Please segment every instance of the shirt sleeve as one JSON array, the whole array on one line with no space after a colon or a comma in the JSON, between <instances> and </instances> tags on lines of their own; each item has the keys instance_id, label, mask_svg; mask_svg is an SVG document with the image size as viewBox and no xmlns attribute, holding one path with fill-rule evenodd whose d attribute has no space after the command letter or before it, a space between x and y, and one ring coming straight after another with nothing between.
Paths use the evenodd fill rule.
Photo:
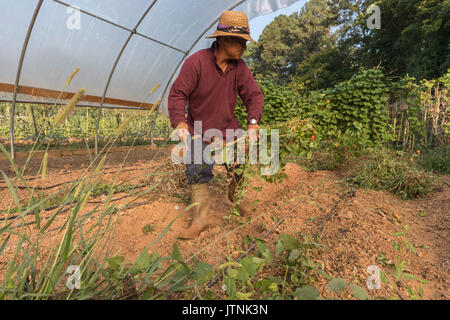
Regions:
<instances>
[{"instance_id":1,"label":"shirt sleeve","mask_svg":"<svg viewBox=\"0 0 450 320\"><path fill-rule=\"evenodd\" d=\"M185 111L187 102L190 96L195 89L197 85L198 76L198 72L192 60L188 58L184 63L177 78L173 84L170 91L168 99L168 109L170 121L173 128L177 127L179 123L186 122L185 115Z\"/></svg>"},{"instance_id":2,"label":"shirt sleeve","mask_svg":"<svg viewBox=\"0 0 450 320\"><path fill-rule=\"evenodd\" d=\"M244 104L247 109L248 113L247 122L251 119L256 119L259 123L262 116L264 101L263 94L253 76L252 73L244 61L239 67L241 68L240 75L239 88L239 94Z\"/></svg>"}]
</instances>

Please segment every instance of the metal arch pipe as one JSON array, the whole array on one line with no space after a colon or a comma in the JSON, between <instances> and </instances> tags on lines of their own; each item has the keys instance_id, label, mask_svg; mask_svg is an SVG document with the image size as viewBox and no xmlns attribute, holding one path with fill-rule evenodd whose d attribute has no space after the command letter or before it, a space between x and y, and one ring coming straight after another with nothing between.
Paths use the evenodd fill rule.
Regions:
<instances>
[{"instance_id":1,"label":"metal arch pipe","mask_svg":"<svg viewBox=\"0 0 450 320\"><path fill-rule=\"evenodd\" d=\"M114 63L110 73L102 96L101 103L99 108L96 122L95 133L95 155L99 154L98 153L98 136L99 124L105 97L110 84L110 82L114 73L118 63L123 53L132 37L136 32L137 29L145 17L158 0L154 0L146 10L141 17L137 23L134 29L130 31L130 34L121 49Z\"/></svg>"},{"instance_id":2,"label":"metal arch pipe","mask_svg":"<svg viewBox=\"0 0 450 320\"><path fill-rule=\"evenodd\" d=\"M16 75L16 78L14 86L14 91L13 98L10 111L10 139L11 153L11 157L14 161L14 120L15 108L18 90L18 87L24 59L28 44L34 25L42 4L44 0L39 0L39 1L36 7L29 25L25 40L23 45L18 67Z\"/></svg>"},{"instance_id":3,"label":"metal arch pipe","mask_svg":"<svg viewBox=\"0 0 450 320\"><path fill-rule=\"evenodd\" d=\"M164 89L162 97L164 99L165 96L169 85L171 83L174 76L181 64L190 53L191 51L195 46L203 37L207 31L217 23L220 18L220 16L212 22L200 35L193 43L186 53L185 54L180 60L173 72L171 76ZM159 107L160 109L161 103L155 111L155 114L152 125L151 132L151 143L153 146L153 136L154 128L154 126L155 128ZM242 3L246 1L247 0L239 0L234 4L227 9L228 10L232 10Z\"/></svg>"}]
</instances>

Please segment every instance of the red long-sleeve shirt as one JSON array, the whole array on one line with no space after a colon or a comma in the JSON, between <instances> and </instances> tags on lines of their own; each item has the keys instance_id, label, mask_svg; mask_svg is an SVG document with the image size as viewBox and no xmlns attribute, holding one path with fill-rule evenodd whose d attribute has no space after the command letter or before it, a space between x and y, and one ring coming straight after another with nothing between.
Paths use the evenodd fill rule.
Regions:
<instances>
[{"instance_id":1,"label":"red long-sleeve shirt","mask_svg":"<svg viewBox=\"0 0 450 320\"><path fill-rule=\"evenodd\" d=\"M237 129L241 128L234 114L238 93L248 111L247 121L253 118L260 121L264 102L263 95L250 70L242 59L230 62L224 73L217 64L217 47L215 41L211 48L198 51L186 59L177 78L171 88L168 100L168 108L171 124L174 129L179 123L184 121L188 123L190 133L194 135L194 121L202 120L202 135L207 129L215 128L221 131L224 138L226 137L226 129ZM188 116L185 120L185 111L186 103L188 103Z\"/></svg>"}]
</instances>

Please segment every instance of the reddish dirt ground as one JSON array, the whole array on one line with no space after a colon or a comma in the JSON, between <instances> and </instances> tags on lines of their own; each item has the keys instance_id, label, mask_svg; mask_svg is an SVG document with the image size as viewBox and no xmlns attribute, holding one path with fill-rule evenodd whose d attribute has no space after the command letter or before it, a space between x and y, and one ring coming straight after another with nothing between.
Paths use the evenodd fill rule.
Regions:
<instances>
[{"instance_id":1,"label":"reddish dirt ground","mask_svg":"<svg viewBox=\"0 0 450 320\"><path fill-rule=\"evenodd\" d=\"M177 241L182 256L186 259L195 254L198 260L216 265L225 262L227 257L235 258L245 250L244 241L246 235L259 238L279 220L288 214L287 218L265 238L268 247L274 249L273 244L283 232L297 237L301 234L321 237L319 242L327 248L313 253L313 259L322 263L325 271L333 277L339 277L365 287L368 265L378 265L392 283L393 270L379 261L381 255L395 262L397 255L392 243L400 239L393 235L407 226L407 238L416 249L417 255L405 249L401 257L409 262L406 271L429 282L423 285L425 299L449 299L450 295L448 279L449 259L449 232L450 192L448 184L450 176L441 176L445 183L437 190L418 200L402 200L398 197L384 192L370 190L354 189L345 184L345 172L318 171L310 173L295 164L288 164L285 169L288 176L281 184L269 184L256 178L252 179L252 187L262 187L259 192L251 188L247 191L249 198L259 200L257 211L250 216L240 219L251 223L241 227L236 218L223 220L222 224L203 232L197 240L189 241L176 240L178 231L188 225L189 215L185 213L175 220L168 232L155 245L149 246L185 208L188 191L182 167L170 165L169 149L156 150L143 150L130 152L121 172L118 172L126 153L118 152L109 155L104 165L102 178L108 181L126 182L131 185L138 185L149 181L144 173L157 172L172 173L173 178L159 190L150 192L144 197L137 200L136 206L119 212L116 228L110 242L111 248L132 263L146 247L151 252L157 251L162 255L171 255L173 242ZM89 165L89 160L84 156L49 159L45 183L38 179L30 180L30 185L46 187L78 180ZM221 166L215 166L215 176L211 183L212 205L212 214L218 218L229 217L232 207L226 196L226 170ZM368 291L372 297L390 298L394 294L408 300L407 281L401 280L396 283L397 290L383 283L381 289ZM12 199L3 180L0 184L0 209L7 209ZM0 272L4 272L15 247L12 243L0 257ZM40 160L31 160L24 175L27 179L35 177L40 165ZM45 235L44 244L54 244L60 234L54 230ZM123 198L114 202L116 206L127 203L131 198L124 193L116 193L113 198ZM331 296L326 287L327 281L323 279L314 284L326 296ZM0 161L1 168L10 177L15 177L11 167L6 161ZM348 289L339 296L344 299L351 299L351 294ZM44 191L48 194L65 187L61 185ZM20 189L19 196L26 199L30 194ZM84 210L90 210L99 204L88 203ZM101 202L107 197L103 196L88 200ZM61 225L64 217L55 219L55 226ZM160 182L163 176L157 176L151 181ZM148 185L137 190L143 191L149 189ZM24 163L18 160L17 164L21 168ZM50 216L51 210L41 216ZM93 223L94 218L85 223Z\"/></svg>"}]
</instances>

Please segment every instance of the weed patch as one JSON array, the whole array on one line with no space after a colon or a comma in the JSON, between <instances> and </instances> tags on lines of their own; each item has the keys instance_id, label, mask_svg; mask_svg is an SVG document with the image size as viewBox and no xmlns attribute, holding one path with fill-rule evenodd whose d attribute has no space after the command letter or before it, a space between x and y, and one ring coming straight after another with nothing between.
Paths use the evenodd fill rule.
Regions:
<instances>
[{"instance_id":1,"label":"weed patch","mask_svg":"<svg viewBox=\"0 0 450 320\"><path fill-rule=\"evenodd\" d=\"M352 173L354 176L352 179L353 183L360 187L369 189L384 190L400 196L404 199L413 199L424 195L434 190L437 184L437 177L431 173L426 172L420 167L415 164L409 159L402 158L402 154L385 148L379 149L369 149L367 154L361 158L359 162L355 166Z\"/></svg>"},{"instance_id":2,"label":"weed patch","mask_svg":"<svg viewBox=\"0 0 450 320\"><path fill-rule=\"evenodd\" d=\"M422 167L428 171L432 171L436 173L443 174L450 174L450 145L444 145L433 150L425 151L419 158L418 162Z\"/></svg>"}]
</instances>

